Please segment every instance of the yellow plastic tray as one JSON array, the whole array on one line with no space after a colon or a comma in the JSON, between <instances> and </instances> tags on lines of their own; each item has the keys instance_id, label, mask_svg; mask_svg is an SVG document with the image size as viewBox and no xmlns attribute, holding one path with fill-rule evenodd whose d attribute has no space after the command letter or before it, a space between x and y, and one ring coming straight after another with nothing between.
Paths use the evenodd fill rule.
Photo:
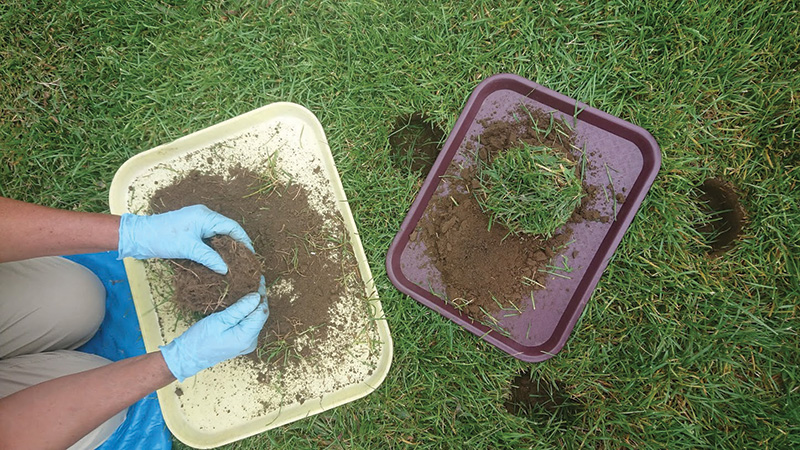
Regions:
<instances>
[{"instance_id":1,"label":"yellow plastic tray","mask_svg":"<svg viewBox=\"0 0 800 450\"><path fill-rule=\"evenodd\" d=\"M193 168L208 169L211 154L221 174L237 163L257 170L265 164L268 155L275 152L282 169L291 174L296 183L313 173L327 185L327 194L310 199L315 207L337 209L348 230L353 250L366 287L369 306L363 321L375 324L371 331L378 339L370 341L371 356L358 355L358 346L352 361L336 361L352 373L360 374L357 379L333 385L332 390L300 402L285 402L278 408L264 406L276 403L285 393L277 392L257 381L262 375L255 364L241 357L218 365L180 383L175 382L157 392L164 418L171 432L185 444L199 448L211 448L235 441L347 403L369 394L383 382L390 367L392 356L392 341L362 245L321 124L311 112L299 105L284 102L271 104L134 156L122 165L114 177L109 195L111 213L144 212L154 191ZM189 325L159 305L169 298L169 287L165 284L163 274L164 262L142 261L126 258L125 264L146 350L150 353L183 332ZM326 385L320 374L319 385Z\"/></svg>"}]
</instances>

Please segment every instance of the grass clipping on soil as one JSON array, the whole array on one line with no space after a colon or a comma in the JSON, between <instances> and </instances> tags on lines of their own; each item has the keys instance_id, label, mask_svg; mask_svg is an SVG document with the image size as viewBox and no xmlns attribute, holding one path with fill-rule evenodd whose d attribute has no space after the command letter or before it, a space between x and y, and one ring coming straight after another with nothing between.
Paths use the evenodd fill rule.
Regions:
<instances>
[{"instance_id":1,"label":"grass clipping on soil","mask_svg":"<svg viewBox=\"0 0 800 450\"><path fill-rule=\"evenodd\" d=\"M592 208L598 188L582 182L586 164L580 149L574 145L572 130L568 125L549 114L521 106L509 119L480 121L485 130L473 141L465 143L466 148L474 157L474 164L452 164L443 177L449 184L448 193L434 196L411 238L425 243L427 254L440 273L446 292L438 294L462 313L501 332L493 313L502 309L510 314L521 314L522 309L536 307L533 301L526 307L521 300L545 288L549 276L555 272L571 270L566 259L553 266L552 259L569 245L572 235L570 224L609 220ZM536 224L520 224L520 218L529 214L540 216ZM551 178L549 172L557 172L560 176ZM545 189L548 197L535 189ZM546 189L540 186L544 183L551 183ZM541 220L542 215L552 216Z\"/></svg>"}]
</instances>

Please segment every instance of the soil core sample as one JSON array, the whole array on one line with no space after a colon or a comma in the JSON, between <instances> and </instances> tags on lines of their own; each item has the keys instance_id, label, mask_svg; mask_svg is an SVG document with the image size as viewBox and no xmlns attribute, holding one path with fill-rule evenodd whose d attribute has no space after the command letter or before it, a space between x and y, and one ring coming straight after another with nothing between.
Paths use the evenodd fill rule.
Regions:
<instances>
[{"instance_id":1,"label":"soil core sample","mask_svg":"<svg viewBox=\"0 0 800 450\"><path fill-rule=\"evenodd\" d=\"M581 223L587 220L606 221L610 219L592 208L600 188L582 182L580 198L565 225L548 236L513 232L499 222L490 223L491 219L477 199L484 195L479 167L510 149L521 145L546 147L575 163L575 170L582 181L588 164L580 149L575 145L571 128L562 121L541 111L522 108L506 120L487 120L480 123L485 129L474 141L465 143L474 160L464 164L451 164L442 178L447 180L448 190L433 197L410 240L422 240L427 249L426 253L440 273L447 292L437 294L470 318L497 329L498 324L492 315L501 309L515 315L526 308L535 307L532 300L525 306L522 299L534 297L537 290L545 289L549 277L554 273L567 273L571 270L565 250L572 240L571 224ZM542 203L539 207L545 210L550 206Z\"/></svg>"},{"instance_id":2,"label":"soil core sample","mask_svg":"<svg viewBox=\"0 0 800 450\"><path fill-rule=\"evenodd\" d=\"M243 244L227 236L215 236L206 243L219 253L228 266L228 274L221 275L196 262L188 260L173 260L175 272L173 283L175 290L174 298L177 306L185 312L192 312L207 315L224 309L237 301L243 296L258 290L261 275L263 271L263 264L258 257Z\"/></svg>"}]
</instances>

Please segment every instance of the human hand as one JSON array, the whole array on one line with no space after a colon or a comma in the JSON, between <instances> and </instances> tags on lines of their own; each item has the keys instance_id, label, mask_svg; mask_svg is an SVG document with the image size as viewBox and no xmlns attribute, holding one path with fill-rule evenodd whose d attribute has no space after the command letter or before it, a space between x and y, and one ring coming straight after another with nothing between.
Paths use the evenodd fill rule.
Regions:
<instances>
[{"instance_id":1,"label":"human hand","mask_svg":"<svg viewBox=\"0 0 800 450\"><path fill-rule=\"evenodd\" d=\"M148 216L143 216L125 213L121 217L119 231L119 258L132 257L139 259L156 258L185 258L199 263L220 274L227 274L228 267L217 252L203 242L204 239L219 235L227 235L240 242L253 251L252 242L243 229L237 222L211 210L204 205L194 205L166 213Z\"/></svg>"},{"instance_id":2,"label":"human hand","mask_svg":"<svg viewBox=\"0 0 800 450\"><path fill-rule=\"evenodd\" d=\"M252 352L256 347L258 337L269 315L266 293L265 280L262 275L258 292L245 295L236 303L226 309L203 318L167 345L160 347L164 360L172 373L180 382L198 372L231 358Z\"/></svg>"}]
</instances>

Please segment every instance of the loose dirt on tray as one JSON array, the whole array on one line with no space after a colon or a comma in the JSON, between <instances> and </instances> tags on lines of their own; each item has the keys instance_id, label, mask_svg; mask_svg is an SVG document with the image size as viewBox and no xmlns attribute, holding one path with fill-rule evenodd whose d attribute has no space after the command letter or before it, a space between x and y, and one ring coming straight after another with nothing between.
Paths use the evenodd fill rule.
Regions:
<instances>
[{"instance_id":1,"label":"loose dirt on tray","mask_svg":"<svg viewBox=\"0 0 800 450\"><path fill-rule=\"evenodd\" d=\"M255 255L242 245L229 238L214 239L209 243L218 251L229 266L229 274L221 276L191 261L177 260L174 264L174 303L180 308L206 314L222 309L248 293L257 290L260 275L265 276L270 314L259 340L257 351L250 355L255 360L282 367L291 365L303 359L315 358L315 343L325 339L329 332L342 332L328 313L348 288L347 283L359 282L344 274L358 274L358 268L351 251L344 227L337 218L325 217L309 206L307 189L299 184L284 184L241 168L230 170L229 177L206 174L196 170L169 186L163 187L154 193L150 205L153 213L160 213L195 204L202 204L240 223L253 241ZM324 358L338 358L335 354Z\"/></svg>"},{"instance_id":2,"label":"loose dirt on tray","mask_svg":"<svg viewBox=\"0 0 800 450\"><path fill-rule=\"evenodd\" d=\"M485 323L488 317L500 309L520 309L521 298L528 297L535 291L545 288L550 274L543 271L562 264L552 258L570 243L572 233L570 225L562 227L548 239L537 235L513 234L500 223L489 224L489 217L480 207L475 194L480 188L476 163L460 167L456 164L451 164L444 176L449 182L449 194L435 196L410 239L423 241L427 254L441 274L446 291L446 301L473 319ZM564 123L540 111L521 108L507 120L487 120L480 122L485 130L474 142L466 142L466 149L484 161L522 142L550 147L576 162L576 170L589 170L580 164L581 152L575 148L571 129ZM570 217L566 224L576 224L588 221L606 222L611 219L592 208L602 188L583 182L583 199Z\"/></svg>"}]
</instances>

